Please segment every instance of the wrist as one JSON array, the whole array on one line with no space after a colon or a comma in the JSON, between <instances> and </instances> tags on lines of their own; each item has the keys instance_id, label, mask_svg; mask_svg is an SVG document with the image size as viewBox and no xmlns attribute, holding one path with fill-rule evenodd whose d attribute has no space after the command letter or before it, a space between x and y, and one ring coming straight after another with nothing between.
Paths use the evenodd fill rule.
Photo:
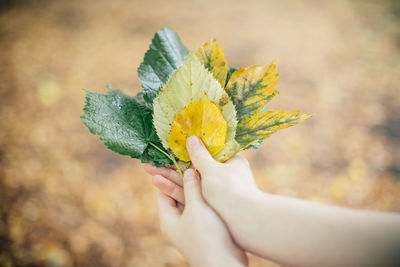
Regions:
<instances>
[{"instance_id":1,"label":"wrist","mask_svg":"<svg viewBox=\"0 0 400 267\"><path fill-rule=\"evenodd\" d=\"M229 229L233 239L239 246L248 251L250 251L247 246L251 239L256 239L258 231L256 227L251 227L254 225L254 221L259 214L259 210L257 208L261 203L270 202L271 195L267 194L257 188L247 192L239 191L231 191L225 195L224 193L222 198L216 198L210 205L213 207L223 220Z\"/></svg>"},{"instance_id":2,"label":"wrist","mask_svg":"<svg viewBox=\"0 0 400 267\"><path fill-rule=\"evenodd\" d=\"M245 212L248 207L251 207L252 203L256 203L259 199L263 197L267 194L258 189L256 186L252 187L247 187L231 186L227 185L224 189L220 190L217 194L210 194L206 199L213 208L225 219L231 217L235 215L241 216L243 214L237 214Z\"/></svg>"},{"instance_id":3,"label":"wrist","mask_svg":"<svg viewBox=\"0 0 400 267\"><path fill-rule=\"evenodd\" d=\"M219 209L223 209L241 201L248 201L252 198L259 195L264 193L258 189L255 183L249 182L243 182L227 181L222 179L218 179L218 177L208 177L208 179L202 179L202 188L203 196L211 206L219 212Z\"/></svg>"}]
</instances>

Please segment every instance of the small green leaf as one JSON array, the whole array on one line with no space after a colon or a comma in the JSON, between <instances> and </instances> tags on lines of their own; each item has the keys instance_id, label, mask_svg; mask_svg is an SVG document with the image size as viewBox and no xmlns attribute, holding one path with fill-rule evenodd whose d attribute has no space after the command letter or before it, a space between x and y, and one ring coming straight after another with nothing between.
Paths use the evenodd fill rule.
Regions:
<instances>
[{"instance_id":1,"label":"small green leaf","mask_svg":"<svg viewBox=\"0 0 400 267\"><path fill-rule=\"evenodd\" d=\"M144 60L138 68L138 75L145 93L152 99L156 96L162 83L166 83L168 79L183 62L184 58L188 54L188 50L175 31L169 28L161 28L155 35L149 48L144 57Z\"/></svg>"},{"instance_id":2,"label":"small green leaf","mask_svg":"<svg viewBox=\"0 0 400 267\"><path fill-rule=\"evenodd\" d=\"M224 87L226 87L226 86L228 83L232 75L237 69L237 68L232 67L228 67L226 82Z\"/></svg>"},{"instance_id":3,"label":"small green leaf","mask_svg":"<svg viewBox=\"0 0 400 267\"><path fill-rule=\"evenodd\" d=\"M84 113L81 117L82 121L92 134L98 135L101 141L110 149L122 155L128 155L134 158L140 158L142 161L149 162L155 165L165 165L168 161L164 159L167 158L158 151L154 151L148 147L150 142L156 143L160 142L153 125L152 120L152 106L145 98L143 93L139 93L136 97L130 97L117 90L113 90L109 86L109 90L103 94L93 93L86 90L86 104L84 108Z\"/></svg>"}]
</instances>

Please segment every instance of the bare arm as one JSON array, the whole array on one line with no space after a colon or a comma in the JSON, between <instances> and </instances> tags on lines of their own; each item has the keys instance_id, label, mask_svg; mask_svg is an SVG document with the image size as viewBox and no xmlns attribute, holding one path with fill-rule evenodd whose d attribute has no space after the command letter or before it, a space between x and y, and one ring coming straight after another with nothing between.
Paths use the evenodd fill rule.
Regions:
<instances>
[{"instance_id":1,"label":"bare arm","mask_svg":"<svg viewBox=\"0 0 400 267\"><path fill-rule=\"evenodd\" d=\"M256 186L248 163L244 158L237 156L223 164L215 161L201 143L196 143L196 139L189 137L188 148L192 161L202 177L202 189L204 197L210 206L214 208L225 221L236 243L244 249L257 255L286 265L297 266L400 266L400 214L368 211L361 211L319 204L306 201L263 193ZM156 186L161 184L162 180L176 181L175 172L163 173L154 169L150 173L159 174L155 180ZM168 191L176 195L181 191L174 187L180 187L179 182L169 184Z\"/></svg>"},{"instance_id":2,"label":"bare arm","mask_svg":"<svg viewBox=\"0 0 400 267\"><path fill-rule=\"evenodd\" d=\"M237 194L227 198L214 199L211 203L227 223L236 242L246 250L266 258L285 264L296 266L400 266L400 215L396 214L354 210L319 204L301 200L265 194L260 191L251 195L243 195Z\"/></svg>"}]
</instances>

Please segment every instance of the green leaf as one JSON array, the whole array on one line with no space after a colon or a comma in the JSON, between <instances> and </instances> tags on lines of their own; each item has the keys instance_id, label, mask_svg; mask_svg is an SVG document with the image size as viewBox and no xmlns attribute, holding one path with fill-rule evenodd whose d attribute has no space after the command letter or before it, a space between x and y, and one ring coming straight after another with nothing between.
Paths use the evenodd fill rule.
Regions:
<instances>
[{"instance_id":1,"label":"green leaf","mask_svg":"<svg viewBox=\"0 0 400 267\"><path fill-rule=\"evenodd\" d=\"M137 102L142 106L149 110L151 110L153 109L152 104L152 100L149 99L147 95L142 92L140 92L134 97L136 102Z\"/></svg>"},{"instance_id":2,"label":"green leaf","mask_svg":"<svg viewBox=\"0 0 400 267\"><path fill-rule=\"evenodd\" d=\"M139 93L136 97L130 97L119 91L109 87L107 92L103 94L93 93L86 90L86 104L84 108L84 113L81 117L82 121L92 134L98 135L101 141L110 149L122 155L128 155L134 158L140 158L142 161L149 162L155 165L165 165L167 162L164 155L160 152L149 148L149 142L158 143L160 142L153 125L152 120L152 106L145 98L143 93Z\"/></svg>"},{"instance_id":3,"label":"green leaf","mask_svg":"<svg viewBox=\"0 0 400 267\"><path fill-rule=\"evenodd\" d=\"M145 93L152 99L156 96L162 83L166 83L168 79L183 62L184 58L188 54L188 50L175 31L169 28L161 28L155 35L149 48L144 57L144 60L138 68L138 75Z\"/></svg>"},{"instance_id":4,"label":"green leaf","mask_svg":"<svg viewBox=\"0 0 400 267\"><path fill-rule=\"evenodd\" d=\"M163 166L172 165L173 163L167 156L163 154L155 148L152 146L148 146L140 158L142 163L149 163L153 165L158 167ZM155 145L162 149L162 144L160 143L155 143Z\"/></svg>"}]
</instances>

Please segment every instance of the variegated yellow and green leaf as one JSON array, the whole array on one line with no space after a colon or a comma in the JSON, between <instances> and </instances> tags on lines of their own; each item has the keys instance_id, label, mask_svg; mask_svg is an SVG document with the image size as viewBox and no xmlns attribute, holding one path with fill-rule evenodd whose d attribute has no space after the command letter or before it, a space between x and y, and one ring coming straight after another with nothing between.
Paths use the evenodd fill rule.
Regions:
<instances>
[{"instance_id":1,"label":"variegated yellow and green leaf","mask_svg":"<svg viewBox=\"0 0 400 267\"><path fill-rule=\"evenodd\" d=\"M298 111L265 111L267 112L258 113L248 118L242 119L238 124L236 136L236 140L240 145L242 149L246 149L252 144L259 141L263 140L267 138L272 134L281 129L289 127L302 122L311 117Z\"/></svg>"},{"instance_id":2,"label":"variegated yellow and green leaf","mask_svg":"<svg viewBox=\"0 0 400 267\"><path fill-rule=\"evenodd\" d=\"M262 67L260 66L253 66L246 68L241 68L233 72L227 85L226 90L235 106L237 113L237 119L240 121L257 113L274 97L279 93L276 89L278 78L275 61L270 64Z\"/></svg>"},{"instance_id":3,"label":"variegated yellow and green leaf","mask_svg":"<svg viewBox=\"0 0 400 267\"><path fill-rule=\"evenodd\" d=\"M241 147L239 143L234 139L229 139L226 144L223 150L213 157L218 161L221 162L224 162L232 157L241 150Z\"/></svg>"},{"instance_id":4,"label":"variegated yellow and green leaf","mask_svg":"<svg viewBox=\"0 0 400 267\"><path fill-rule=\"evenodd\" d=\"M196 55L199 59L202 64L208 69L219 82L222 88L224 88L226 80L228 68L228 64L225 58L223 50L217 42L215 38L203 44L196 52Z\"/></svg>"}]
</instances>

